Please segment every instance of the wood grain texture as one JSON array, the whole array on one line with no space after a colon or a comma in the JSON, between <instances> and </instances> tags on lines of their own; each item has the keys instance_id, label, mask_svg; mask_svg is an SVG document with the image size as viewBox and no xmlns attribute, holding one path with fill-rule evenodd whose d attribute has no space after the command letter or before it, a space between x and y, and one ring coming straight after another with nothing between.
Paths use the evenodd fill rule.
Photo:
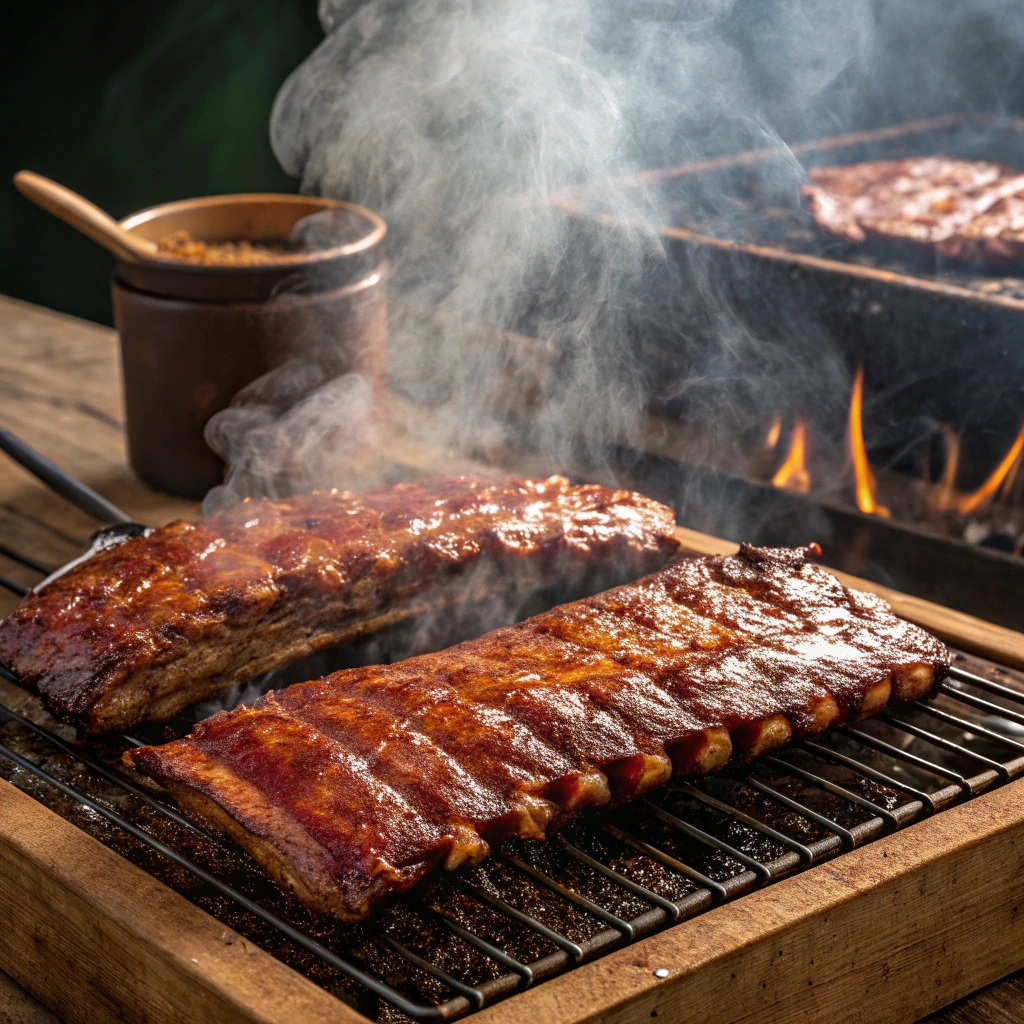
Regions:
<instances>
[{"instance_id":1,"label":"wood grain texture","mask_svg":"<svg viewBox=\"0 0 1024 1024\"><path fill-rule=\"evenodd\" d=\"M0 780L0 920L0 967L70 1024L105 1024L109 1022L252 1022L290 1024L297 1021L341 1024L364 1020L330 995L5 781Z\"/></svg>"},{"instance_id":2,"label":"wood grain texture","mask_svg":"<svg viewBox=\"0 0 1024 1024\"><path fill-rule=\"evenodd\" d=\"M60 1024L60 1019L35 999L5 973L0 970L0 1024Z\"/></svg>"},{"instance_id":3,"label":"wood grain texture","mask_svg":"<svg viewBox=\"0 0 1024 1024\"><path fill-rule=\"evenodd\" d=\"M477 1016L478 1024L566 1024L638 1022L656 1017L679 1024L713 1021L774 1024L803 1021L864 1023L912 1021L1021 966L1024 956L1024 781L1019 781L672 928L487 1009ZM664 981L653 975L660 966L672 972Z\"/></svg>"},{"instance_id":4,"label":"wood grain texture","mask_svg":"<svg viewBox=\"0 0 1024 1024\"><path fill-rule=\"evenodd\" d=\"M120 374L115 333L106 328L3 298L0 302L0 423L140 520L153 523L195 513L196 505L151 492L133 477L127 467L121 417ZM0 542L54 568L80 552L99 524L47 490L19 466L0 453ZM37 576L0 559L0 572L24 584L37 582ZM0 615L6 614L14 604L10 595L0 591Z\"/></svg>"},{"instance_id":5,"label":"wood grain texture","mask_svg":"<svg viewBox=\"0 0 1024 1024\"><path fill-rule=\"evenodd\" d=\"M1024 1017L1024 972L1019 972L1003 982L989 986L972 996L958 1001L944 1010L927 1018L922 1024L1020 1024Z\"/></svg>"},{"instance_id":6,"label":"wood grain texture","mask_svg":"<svg viewBox=\"0 0 1024 1024\"><path fill-rule=\"evenodd\" d=\"M771 1020L912 1020L1024 964L1020 917L1024 832L1024 783L1019 782L782 883L694 919L485 1011L480 1022L537 1021L743 1020L747 1024ZM69 1022L142 1021L357 1021L360 1017L26 795L0 782L0 964ZM134 478L125 462L116 335L108 329L0 297L0 422L140 520L156 525L198 511L196 505L151 492ZM0 541L56 566L81 550L96 525L0 455ZM391 449L396 477L423 471L542 471L535 463L488 438L471 457L445 450L443 426L426 410L397 400L392 417ZM1024 638L976 620L851 579L889 598L898 612L965 646L1015 664L1024 664ZM981 1013L999 999L1004 1017L966 1016L975 1000L959 1004L933 1021L1024 1020L1020 983L1012 979L977 995ZM737 545L680 528L680 538L694 553L730 552ZM37 578L0 559L0 572L31 584ZM663 964L673 972L663 983L650 973ZM0 592L0 616L15 604Z\"/></svg>"},{"instance_id":7,"label":"wood grain texture","mask_svg":"<svg viewBox=\"0 0 1024 1024\"><path fill-rule=\"evenodd\" d=\"M122 421L121 376L116 333L111 329L0 296L0 424L86 483L138 521L157 526L181 517L198 517L200 504L151 491L128 468ZM100 524L42 486L30 474L0 452L0 543L55 568L81 552ZM423 472L500 474L494 463L514 457L498 441L480 441L487 448L488 463L447 448L444 426L430 411L394 396L383 428L388 459L384 474L397 481ZM26 586L38 582L38 575L0 557L0 573ZM0 588L0 617L10 612L18 600ZM528 473L540 468L521 458L518 469Z\"/></svg>"}]
</instances>

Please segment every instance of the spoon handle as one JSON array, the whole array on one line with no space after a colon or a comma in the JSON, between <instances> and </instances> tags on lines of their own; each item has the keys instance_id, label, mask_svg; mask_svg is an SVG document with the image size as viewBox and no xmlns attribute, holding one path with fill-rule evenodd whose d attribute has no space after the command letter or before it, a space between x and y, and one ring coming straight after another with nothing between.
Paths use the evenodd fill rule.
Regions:
<instances>
[{"instance_id":1,"label":"spoon handle","mask_svg":"<svg viewBox=\"0 0 1024 1024\"><path fill-rule=\"evenodd\" d=\"M23 170L14 175L14 183L20 192L41 207L61 219L110 251L119 258L132 262L138 262L151 256L155 250L154 243L136 238L124 229L107 213L77 193L45 177L30 171Z\"/></svg>"}]
</instances>

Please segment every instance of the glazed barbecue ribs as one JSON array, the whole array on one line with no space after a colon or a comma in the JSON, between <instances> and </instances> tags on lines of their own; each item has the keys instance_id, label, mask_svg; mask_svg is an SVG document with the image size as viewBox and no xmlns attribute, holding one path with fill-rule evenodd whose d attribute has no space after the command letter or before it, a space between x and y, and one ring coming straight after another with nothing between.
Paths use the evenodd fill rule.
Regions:
<instances>
[{"instance_id":1,"label":"glazed barbecue ribs","mask_svg":"<svg viewBox=\"0 0 1024 1024\"><path fill-rule=\"evenodd\" d=\"M992 163L937 157L914 158L808 169L809 182L802 190L812 216L824 230L857 243L872 237L928 245L949 258L987 262L998 266L1024 257L1024 174Z\"/></svg>"},{"instance_id":2,"label":"glazed barbecue ribs","mask_svg":"<svg viewBox=\"0 0 1024 1024\"><path fill-rule=\"evenodd\" d=\"M0 661L41 694L56 716L89 732L126 729L140 722L165 720L189 705L325 647L349 641L415 615L500 592L511 601L549 584L578 592L628 580L663 565L677 550L672 510L635 493L551 478L543 481L513 480L495 484L468 478L399 485L359 495L326 491L284 501L252 500L197 522L176 522L94 556L29 596L0 626Z\"/></svg>"},{"instance_id":3,"label":"glazed barbecue ribs","mask_svg":"<svg viewBox=\"0 0 1024 1024\"><path fill-rule=\"evenodd\" d=\"M434 871L481 861L494 845L511 836L539 840L586 808L629 801L679 775L713 773L735 755L747 758L842 722L873 715L891 700L910 700L928 692L946 667L947 651L937 639L899 618L878 598L849 590L807 558L818 549L743 549L738 555L679 561L640 581L570 604L441 652L385 666L353 669L267 694L254 705L212 715L183 740L126 752L125 763L161 782L187 811L234 837L276 881L319 912L357 922Z\"/></svg>"}]
</instances>

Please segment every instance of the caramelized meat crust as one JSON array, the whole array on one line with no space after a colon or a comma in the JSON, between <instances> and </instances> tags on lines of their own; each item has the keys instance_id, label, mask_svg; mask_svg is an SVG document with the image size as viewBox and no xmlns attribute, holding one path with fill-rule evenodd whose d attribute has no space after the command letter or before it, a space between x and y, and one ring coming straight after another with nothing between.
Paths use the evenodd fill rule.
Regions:
<instances>
[{"instance_id":1,"label":"caramelized meat crust","mask_svg":"<svg viewBox=\"0 0 1024 1024\"><path fill-rule=\"evenodd\" d=\"M929 245L950 258L999 264L1024 258L1024 174L992 163L936 157L917 158L808 169L809 183L802 188L812 215L823 229L857 243L872 236Z\"/></svg>"},{"instance_id":2,"label":"caramelized meat crust","mask_svg":"<svg viewBox=\"0 0 1024 1024\"><path fill-rule=\"evenodd\" d=\"M30 595L0 627L0 661L41 694L55 715L90 732L126 729L140 722L165 720L189 705L328 646L346 642L419 613L496 592L513 595L551 584L579 589L595 574L609 583L629 579L660 566L677 551L672 510L636 493L552 478L543 481L511 480L495 484L467 477L399 485L357 495L330 491L281 501L252 500L197 522L179 521L102 552Z\"/></svg>"},{"instance_id":3,"label":"caramelized meat crust","mask_svg":"<svg viewBox=\"0 0 1024 1024\"><path fill-rule=\"evenodd\" d=\"M878 712L891 698L912 699L929 691L947 664L947 651L935 637L896 617L882 600L846 588L806 558L818 549L743 549L737 556L682 560L642 580L575 602L444 651L393 664L348 670L268 694L252 706L215 714L181 741L126 752L125 763L163 783L187 810L236 838L274 878L320 912L356 922L436 869L477 862L508 837L541 839L585 808L630 801L678 774L702 774L836 724Z\"/></svg>"}]
</instances>

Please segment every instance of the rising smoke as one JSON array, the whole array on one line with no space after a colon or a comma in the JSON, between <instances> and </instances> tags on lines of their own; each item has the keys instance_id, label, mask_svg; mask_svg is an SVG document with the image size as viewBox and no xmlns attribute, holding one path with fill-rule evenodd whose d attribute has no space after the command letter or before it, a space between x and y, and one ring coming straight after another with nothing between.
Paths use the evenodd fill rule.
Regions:
<instances>
[{"instance_id":1,"label":"rising smoke","mask_svg":"<svg viewBox=\"0 0 1024 1024\"><path fill-rule=\"evenodd\" d=\"M274 153L305 191L356 201L380 212L389 224L391 259L391 354L393 385L442 409L455 441L465 445L497 423L507 432L509 400L528 387L508 346L472 327L524 333L543 341L544 383L515 429L556 469L578 454L599 468L608 441L630 437L653 396L689 395L692 407L728 433L767 416L783 378L814 401L831 392L845 402L848 369L836 352L820 350L813 321L785 324L791 344L772 343L732 316L728 297L698 263L686 268L686 288L700 290L703 307L716 310L711 331L692 332L687 301L657 301L683 288L653 226L670 219L665 197L653 183L624 185L620 177L643 167L670 166L703 155L834 133L869 119L896 122L923 95L941 111L964 102L971 73L957 63L972 24L1005 13L1006 3L878 3L871 0L691 0L322 0L319 13L326 40L283 85L272 113ZM330 484L345 484L343 462L313 458L326 416L343 423L358 412L351 383L314 396L305 411L257 416L259 430L231 429L231 467L244 466L242 490L272 471L260 460L284 446L310 449L315 466L331 466ZM586 184L595 203L625 226L587 233L547 202L552 193ZM795 160L776 166L795 202L801 171ZM659 337L660 360L644 359L646 342ZM722 197L709 196L710 208L727 217ZM927 54L907 45L926 38Z\"/></svg>"}]
</instances>

